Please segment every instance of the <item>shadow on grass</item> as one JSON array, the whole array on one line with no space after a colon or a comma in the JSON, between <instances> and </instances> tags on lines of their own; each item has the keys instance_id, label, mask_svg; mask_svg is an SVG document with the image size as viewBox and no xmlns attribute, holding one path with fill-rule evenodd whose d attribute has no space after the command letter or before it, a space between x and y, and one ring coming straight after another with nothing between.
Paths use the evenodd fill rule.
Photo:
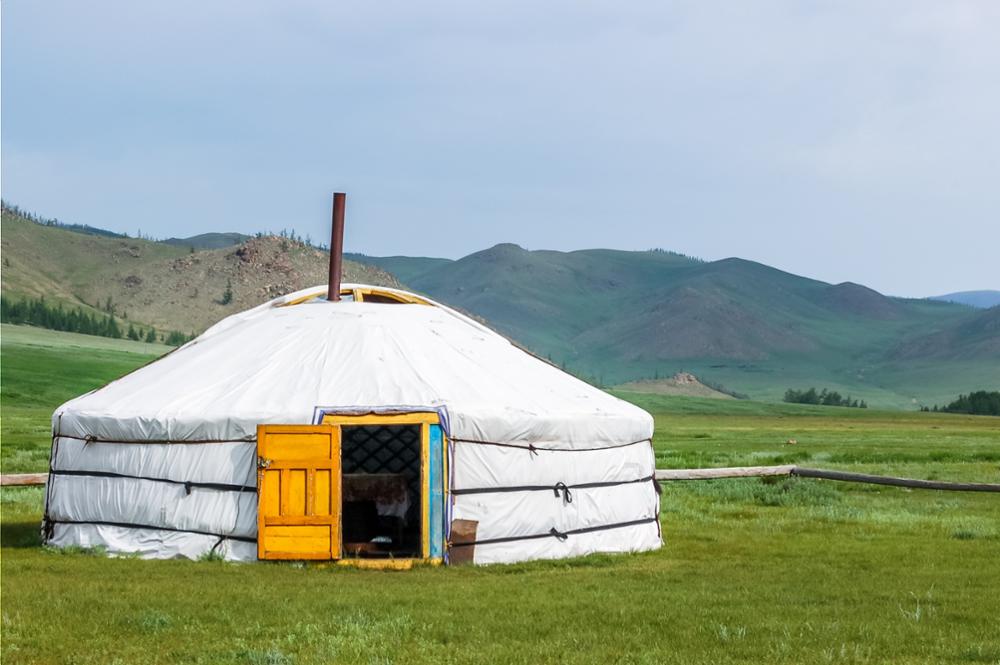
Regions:
<instances>
[{"instance_id":1,"label":"shadow on grass","mask_svg":"<svg viewBox=\"0 0 1000 665\"><path fill-rule=\"evenodd\" d=\"M3 547L22 548L41 547L41 519L45 498L45 486L7 486L0 489L0 512L3 518L0 522L0 543Z\"/></svg>"},{"instance_id":2,"label":"shadow on grass","mask_svg":"<svg viewBox=\"0 0 1000 665\"><path fill-rule=\"evenodd\" d=\"M40 523L36 521L21 521L17 522L4 522L0 527L0 541L3 547L20 548L37 548L41 547Z\"/></svg>"}]
</instances>

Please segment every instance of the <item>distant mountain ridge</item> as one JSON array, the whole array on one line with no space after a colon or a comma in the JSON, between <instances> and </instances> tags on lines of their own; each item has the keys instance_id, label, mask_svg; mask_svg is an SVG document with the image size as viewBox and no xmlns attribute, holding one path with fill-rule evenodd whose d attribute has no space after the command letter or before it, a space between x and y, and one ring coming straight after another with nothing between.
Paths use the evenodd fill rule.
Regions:
<instances>
[{"instance_id":1,"label":"distant mountain ridge","mask_svg":"<svg viewBox=\"0 0 1000 665\"><path fill-rule=\"evenodd\" d=\"M438 300L476 314L507 335L554 362L603 384L617 384L688 371L712 383L759 398L780 399L786 388L811 384L853 394L871 403L909 406L976 386L1000 386L1000 337L967 306L929 300L888 297L870 288L850 282L835 285L795 275L759 263L736 258L706 262L667 252L632 252L612 250L529 251L512 244L501 244L454 261L353 255L354 259L383 267L406 266L406 284Z\"/></svg>"},{"instance_id":2,"label":"distant mountain ridge","mask_svg":"<svg viewBox=\"0 0 1000 665\"><path fill-rule=\"evenodd\" d=\"M185 238L171 238L161 241L166 244L197 249L219 249L238 245L248 240L251 236L234 232L226 233L209 233L201 234Z\"/></svg>"},{"instance_id":3,"label":"distant mountain ridge","mask_svg":"<svg viewBox=\"0 0 1000 665\"><path fill-rule=\"evenodd\" d=\"M903 342L891 352L894 359L927 359L931 358L955 360L987 360L1000 357L1000 307L993 307L977 312L974 316L957 321L952 325L937 331L914 337ZM1000 386L1000 372L998 372L996 385Z\"/></svg>"},{"instance_id":4,"label":"distant mountain ridge","mask_svg":"<svg viewBox=\"0 0 1000 665\"><path fill-rule=\"evenodd\" d=\"M789 387L814 386L851 394L873 405L915 408L919 404L945 403L970 390L1000 388L1000 308L985 311L939 300L892 298L850 281L835 286L736 257L708 262L661 250L638 252L599 249L568 252L524 249L514 244L501 244L456 260L429 257L345 255L345 279L396 286L401 284L470 313L540 355L603 386L621 384L689 372L708 383L760 399L779 399ZM7 297L29 296L106 311L163 329L199 332L218 319L282 293L326 281L327 254L296 239L270 236L249 238L239 233L209 233L162 242L101 234L27 219L5 205L3 216L3 292ZM222 305L229 284L233 300Z\"/></svg>"},{"instance_id":5,"label":"distant mountain ridge","mask_svg":"<svg viewBox=\"0 0 1000 665\"><path fill-rule=\"evenodd\" d=\"M54 227L86 235L91 235L115 238L128 237L124 234L84 224L66 223L54 218L46 218L22 209L15 205L3 200L0 204L0 212L29 221L43 226Z\"/></svg>"},{"instance_id":6,"label":"distant mountain ridge","mask_svg":"<svg viewBox=\"0 0 1000 665\"><path fill-rule=\"evenodd\" d=\"M978 308L986 309L1000 305L1000 291L996 290L975 290L958 292L932 297L929 299L963 304Z\"/></svg>"},{"instance_id":7,"label":"distant mountain ridge","mask_svg":"<svg viewBox=\"0 0 1000 665\"><path fill-rule=\"evenodd\" d=\"M387 257L374 257L359 253L344 252L344 258L350 260L378 267L396 276L404 283L408 283L427 271L452 263L451 259L422 257L393 256Z\"/></svg>"}]
</instances>

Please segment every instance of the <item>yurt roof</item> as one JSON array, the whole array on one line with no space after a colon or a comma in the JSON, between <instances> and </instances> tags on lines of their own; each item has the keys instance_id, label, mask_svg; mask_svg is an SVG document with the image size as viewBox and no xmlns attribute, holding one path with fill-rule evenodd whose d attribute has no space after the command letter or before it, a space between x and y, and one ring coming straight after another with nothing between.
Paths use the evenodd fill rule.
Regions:
<instances>
[{"instance_id":1,"label":"yurt roof","mask_svg":"<svg viewBox=\"0 0 1000 665\"><path fill-rule=\"evenodd\" d=\"M162 358L103 387L66 403L54 413L54 426L60 434L110 441L232 441L253 438L259 423L314 423L325 412L363 412L438 411L451 438L513 445L558 448L606 448L648 439L652 433L652 419L646 412L604 392L519 349L501 335L457 312L414 293L345 283L343 290L376 289L419 304L389 305L370 302L327 302L323 286L286 295L220 321L199 337Z\"/></svg>"}]
</instances>

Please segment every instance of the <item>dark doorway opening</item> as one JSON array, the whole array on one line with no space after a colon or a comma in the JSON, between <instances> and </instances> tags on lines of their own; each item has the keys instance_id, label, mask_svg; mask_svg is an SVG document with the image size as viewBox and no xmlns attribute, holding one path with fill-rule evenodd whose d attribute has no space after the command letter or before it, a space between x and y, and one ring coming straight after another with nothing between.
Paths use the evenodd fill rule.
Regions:
<instances>
[{"instance_id":1,"label":"dark doorway opening","mask_svg":"<svg viewBox=\"0 0 1000 665\"><path fill-rule=\"evenodd\" d=\"M345 557L374 558L419 558L421 551L422 505L421 486L422 428L421 424L375 425L341 426L343 493L342 519L343 553Z\"/></svg>"}]
</instances>

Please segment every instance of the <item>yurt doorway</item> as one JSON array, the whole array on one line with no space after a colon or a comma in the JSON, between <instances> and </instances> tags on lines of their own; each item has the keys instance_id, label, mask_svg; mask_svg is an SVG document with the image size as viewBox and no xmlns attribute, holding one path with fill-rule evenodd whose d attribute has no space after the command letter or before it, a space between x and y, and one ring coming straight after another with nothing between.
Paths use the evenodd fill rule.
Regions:
<instances>
[{"instance_id":1,"label":"yurt doorway","mask_svg":"<svg viewBox=\"0 0 1000 665\"><path fill-rule=\"evenodd\" d=\"M264 559L339 559L358 562L438 560L443 556L446 479L444 438L437 413L417 413L352 415L326 414L319 426L261 426L258 431L259 475L258 557Z\"/></svg>"}]
</instances>

